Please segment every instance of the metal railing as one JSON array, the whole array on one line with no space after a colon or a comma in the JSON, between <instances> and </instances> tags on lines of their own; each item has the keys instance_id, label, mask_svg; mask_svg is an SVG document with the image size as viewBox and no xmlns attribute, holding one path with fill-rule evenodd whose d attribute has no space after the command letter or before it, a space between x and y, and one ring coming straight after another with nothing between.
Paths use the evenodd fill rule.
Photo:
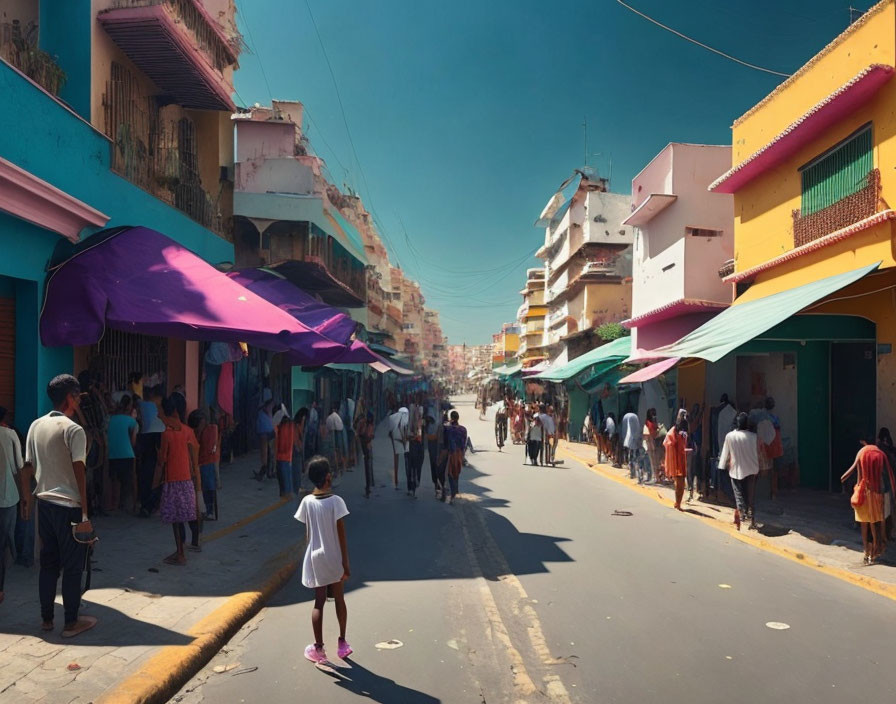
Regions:
<instances>
[{"instance_id":1,"label":"metal railing","mask_svg":"<svg viewBox=\"0 0 896 704\"><path fill-rule=\"evenodd\" d=\"M52 94L57 96L65 83L67 76L52 56L38 47L38 26L33 22L29 22L24 25L18 20L0 23L0 57L19 70Z\"/></svg>"},{"instance_id":2,"label":"metal railing","mask_svg":"<svg viewBox=\"0 0 896 704\"><path fill-rule=\"evenodd\" d=\"M224 222L219 209L218 198L213 198L203 186L198 170L198 157L195 127L189 118L163 120L151 97L140 97L133 77L127 71L116 70L117 64L113 64L112 79L108 82L103 101L106 134L113 141L111 165L112 170L217 233L224 235Z\"/></svg>"},{"instance_id":3,"label":"metal railing","mask_svg":"<svg viewBox=\"0 0 896 704\"><path fill-rule=\"evenodd\" d=\"M198 47L210 57L213 66L221 72L235 62L232 57L239 47L241 38L235 28L231 30L235 35L228 43L210 23L211 21L205 11L197 6L198 0L116 0L109 9L121 9L165 5L172 13L193 36Z\"/></svg>"}]
</instances>

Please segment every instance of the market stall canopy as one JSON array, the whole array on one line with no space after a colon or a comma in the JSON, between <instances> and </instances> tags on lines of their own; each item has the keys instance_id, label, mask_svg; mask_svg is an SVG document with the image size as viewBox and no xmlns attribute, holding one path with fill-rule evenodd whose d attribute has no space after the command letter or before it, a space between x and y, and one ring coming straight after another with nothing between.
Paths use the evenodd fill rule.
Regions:
<instances>
[{"instance_id":1,"label":"market stall canopy","mask_svg":"<svg viewBox=\"0 0 896 704\"><path fill-rule=\"evenodd\" d=\"M672 368L681 360L675 356L644 367L635 372L628 375L619 380L618 384L633 384L646 382L659 376Z\"/></svg>"},{"instance_id":2,"label":"market stall canopy","mask_svg":"<svg viewBox=\"0 0 896 704\"><path fill-rule=\"evenodd\" d=\"M499 376L511 376L518 373L522 370L522 362L517 361L512 364L503 365L492 370L492 374Z\"/></svg>"},{"instance_id":3,"label":"market stall canopy","mask_svg":"<svg viewBox=\"0 0 896 704\"><path fill-rule=\"evenodd\" d=\"M788 290L741 303L737 302L689 334L674 343L654 350L657 357L701 358L711 362L716 362L745 343L757 337L771 328L831 294L857 281L878 268L880 262L868 266L822 279Z\"/></svg>"},{"instance_id":4,"label":"market stall canopy","mask_svg":"<svg viewBox=\"0 0 896 704\"><path fill-rule=\"evenodd\" d=\"M345 313L324 303L292 283L283 276L267 268L259 268L226 272L227 276L271 303L279 307L310 328L330 339L345 345L350 344L354 337L358 328L358 323Z\"/></svg>"},{"instance_id":5,"label":"market stall canopy","mask_svg":"<svg viewBox=\"0 0 896 704\"><path fill-rule=\"evenodd\" d=\"M551 381L566 381L588 368L598 364L610 363L613 367L620 363L631 354L631 338L627 336L609 342L586 353L557 368L552 368L530 378Z\"/></svg>"},{"instance_id":6,"label":"market stall canopy","mask_svg":"<svg viewBox=\"0 0 896 704\"><path fill-rule=\"evenodd\" d=\"M143 227L122 227L98 233L72 248L59 260L51 263L40 321L42 343L48 346L96 344L107 327L126 332L201 341L244 342L273 351L289 351L309 364L344 351L346 347L315 332L290 315L229 278L195 254L159 232Z\"/></svg>"}]
</instances>

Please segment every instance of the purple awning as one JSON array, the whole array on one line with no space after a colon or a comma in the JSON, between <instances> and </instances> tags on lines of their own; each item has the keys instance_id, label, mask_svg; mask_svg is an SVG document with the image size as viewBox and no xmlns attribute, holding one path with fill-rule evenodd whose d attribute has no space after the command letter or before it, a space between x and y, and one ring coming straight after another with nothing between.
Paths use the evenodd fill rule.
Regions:
<instances>
[{"instance_id":1,"label":"purple awning","mask_svg":"<svg viewBox=\"0 0 896 704\"><path fill-rule=\"evenodd\" d=\"M93 344L99 341L106 327L127 332L202 341L245 342L274 351L290 351L292 357L307 365L324 363L345 352L345 347L307 327L291 315L232 280L196 255L159 232L143 227L129 227L99 233L81 243L70 257L54 267L48 279L40 323L41 340L48 346Z\"/></svg>"},{"instance_id":2,"label":"purple awning","mask_svg":"<svg viewBox=\"0 0 896 704\"><path fill-rule=\"evenodd\" d=\"M313 296L296 286L279 274L264 268L228 272L227 276L271 303L279 307L310 328L330 339L345 345L350 344L359 324L348 315L320 301Z\"/></svg>"}]
</instances>

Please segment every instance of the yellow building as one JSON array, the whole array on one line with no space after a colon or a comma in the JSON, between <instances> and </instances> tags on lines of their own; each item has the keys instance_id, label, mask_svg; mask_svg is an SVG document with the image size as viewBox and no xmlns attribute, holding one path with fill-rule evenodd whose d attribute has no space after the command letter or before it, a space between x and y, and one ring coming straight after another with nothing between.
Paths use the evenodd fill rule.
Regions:
<instances>
[{"instance_id":1,"label":"yellow building","mask_svg":"<svg viewBox=\"0 0 896 704\"><path fill-rule=\"evenodd\" d=\"M896 334L896 274L893 241L896 195L896 85L896 1L887 0L876 5L787 80L733 124L733 168L718 179L709 190L734 194L735 248L734 265L719 273L734 286L734 306L665 350L668 355L706 359L706 375L698 394L713 405L724 392L742 408L755 408L765 395L775 397L786 449L784 461L802 485L828 489L839 488L839 475L851 464L860 436L896 422L896 360L891 351Z\"/></svg>"},{"instance_id":2,"label":"yellow building","mask_svg":"<svg viewBox=\"0 0 896 704\"><path fill-rule=\"evenodd\" d=\"M545 359L543 343L544 324L548 309L545 300L545 273L543 268L533 268L527 270L527 276L526 287L520 291L523 298L523 303L519 310L518 317L520 330L519 349L519 356L525 369Z\"/></svg>"}]
</instances>

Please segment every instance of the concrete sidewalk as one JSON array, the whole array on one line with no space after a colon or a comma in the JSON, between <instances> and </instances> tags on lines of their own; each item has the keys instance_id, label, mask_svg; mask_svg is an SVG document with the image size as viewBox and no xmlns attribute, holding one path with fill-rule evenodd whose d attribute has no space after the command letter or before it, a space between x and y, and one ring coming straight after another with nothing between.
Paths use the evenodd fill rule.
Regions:
<instances>
[{"instance_id":1,"label":"concrete sidewalk","mask_svg":"<svg viewBox=\"0 0 896 704\"><path fill-rule=\"evenodd\" d=\"M755 535L770 545L802 557L807 564L830 567L844 571L862 580L877 581L886 585L896 585L896 546L891 542L881 563L869 566L862 563L863 551L860 531L853 519L853 511L849 503L850 494L806 490L781 490L774 501L763 494L760 484L756 510L759 532L749 531L743 526L743 533ZM631 479L628 470L597 463L595 446L589 444L560 441L558 448L558 459L573 458L596 471L637 488L671 506L674 502L674 492L671 485L639 485ZM722 492L717 502L714 493L709 497L683 504L685 511L728 525L733 525L733 505Z\"/></svg>"},{"instance_id":2,"label":"concrete sidewalk","mask_svg":"<svg viewBox=\"0 0 896 704\"><path fill-rule=\"evenodd\" d=\"M50 634L41 633L38 594L38 565L28 568L12 564L7 571L5 602L0 607L0 703L45 702L49 704L91 702L166 646L194 644L198 639L194 627L210 614L216 613L238 593L254 588L282 568L285 553L296 560L302 535L292 518L297 501L281 501L276 480L257 482L249 477L258 464L258 453L251 453L221 468L222 487L219 493L220 521L204 523L202 553L187 552L187 566L169 566L161 560L175 549L171 528L156 517L145 519L123 514L97 518L94 524L100 539L94 554L93 587L82 600L82 612L99 618L96 628L71 640L61 639L61 596L57 598L56 630Z\"/></svg>"}]
</instances>

